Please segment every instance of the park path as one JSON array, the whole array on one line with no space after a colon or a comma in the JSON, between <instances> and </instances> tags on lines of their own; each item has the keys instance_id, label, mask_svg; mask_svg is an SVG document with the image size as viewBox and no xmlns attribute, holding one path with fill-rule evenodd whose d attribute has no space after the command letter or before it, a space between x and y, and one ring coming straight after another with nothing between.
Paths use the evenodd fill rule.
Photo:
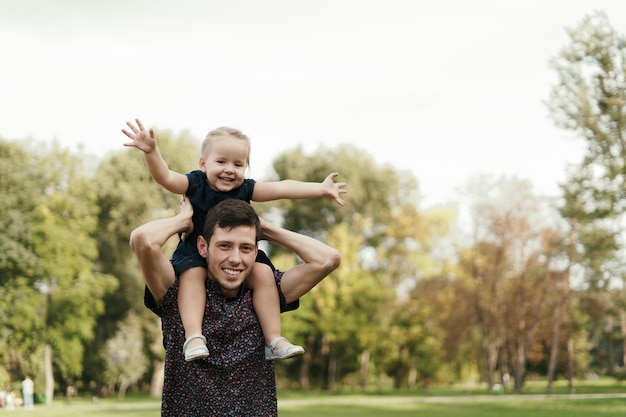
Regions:
<instances>
[{"instance_id":1,"label":"park path","mask_svg":"<svg viewBox=\"0 0 626 417\"><path fill-rule=\"evenodd\" d=\"M427 396L405 397L371 396L350 396L324 397L305 399L287 399L278 401L278 407L290 407L324 405L353 405L376 404L400 404L423 403L477 402L487 402L521 400L572 399L591 399L626 398L626 393L615 393L613 394L535 394L513 395L484 395L462 396Z\"/></svg>"}]
</instances>

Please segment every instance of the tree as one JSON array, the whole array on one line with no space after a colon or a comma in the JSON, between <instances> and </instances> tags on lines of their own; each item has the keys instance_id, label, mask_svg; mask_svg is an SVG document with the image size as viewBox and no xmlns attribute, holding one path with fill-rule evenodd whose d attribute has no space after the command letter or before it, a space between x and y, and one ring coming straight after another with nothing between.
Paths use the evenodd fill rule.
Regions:
<instances>
[{"instance_id":1,"label":"tree","mask_svg":"<svg viewBox=\"0 0 626 417\"><path fill-rule=\"evenodd\" d=\"M623 220L626 209L626 113L624 109L626 94L626 38L614 30L605 12L596 12L585 17L576 28L567 30L571 42L567 45L552 59L551 64L558 76L558 83L553 87L547 104L552 118L557 126L573 132L586 143L586 151L580 164L569 171L567 180L562 186L563 193L562 216L570 221L575 245L572 261L581 267L585 283L594 296L602 298L602 290L626 279L626 272L622 261L624 246L623 235ZM621 326L623 343L622 350L626 353L626 326Z\"/></svg>"},{"instance_id":2,"label":"tree","mask_svg":"<svg viewBox=\"0 0 626 417\"><path fill-rule=\"evenodd\" d=\"M110 155L99 164L96 174L98 181L97 203L100 208L98 215L99 231L93 235L98 244L100 270L115 276L118 282L117 290L106 297L106 309L102 316L102 323L95 338L87 347L91 354L86 360L85 384L99 381L106 368L105 343L116 334L119 324L124 321L129 313L136 314L141 320L146 343L160 348L145 350L154 364L155 374L160 371L164 355L162 343L155 343L160 337L160 325L153 314L143 306L144 280L135 258L128 247L130 232L136 227L150 220L176 214L180 197L167 191L152 179L146 166L142 152L135 149L124 149ZM184 173L196 168L199 154L199 144L186 130L175 136L170 131L159 131L157 135L159 147L171 169ZM176 238L172 238L164 250L169 253L173 251ZM161 392L160 387L155 387L153 392ZM152 381L162 381L155 375Z\"/></svg>"},{"instance_id":3,"label":"tree","mask_svg":"<svg viewBox=\"0 0 626 417\"><path fill-rule=\"evenodd\" d=\"M476 319L481 336L485 374L489 387L493 387L496 368L499 363L501 373L510 369L514 373L516 393L521 390L531 349L537 342L537 330L549 311L549 296L556 285L553 261L555 250L555 238L560 230L545 219L558 219L555 212L550 215L549 206L532 194L532 188L527 181L503 178L495 181L483 176L469 186L475 201L472 207L473 231L473 242L469 250L462 253L460 265L463 278L468 281Z\"/></svg>"},{"instance_id":4,"label":"tree","mask_svg":"<svg viewBox=\"0 0 626 417\"><path fill-rule=\"evenodd\" d=\"M607 285L611 277L619 276L606 269L607 263L615 254L618 244L620 229L616 222L626 210L626 153L625 129L626 115L624 109L626 94L626 39L612 28L604 12L597 12L590 16L586 16L577 28L567 30L571 42L550 62L558 77L558 83L553 87L547 104L552 118L559 127L572 131L587 142L587 150L579 166L569 170L567 182L562 185L564 199L561 209L563 217L572 220L589 239L580 241L586 250L594 253L584 253L588 269L587 282L593 288ZM597 258L602 255L600 262L593 264L589 262Z\"/></svg>"},{"instance_id":5,"label":"tree","mask_svg":"<svg viewBox=\"0 0 626 417\"><path fill-rule=\"evenodd\" d=\"M394 381L394 387L399 389L406 385L411 389L418 381L426 389L430 389L431 385L452 380L459 347L459 338L466 330L467 320L463 318L464 314L455 314L456 310L465 306L464 300L456 297L455 282L445 275L420 279L416 282L414 288L397 301L390 320L382 331L382 340L378 342L379 356L387 373ZM386 355L379 351L387 351ZM460 329L460 333L453 332Z\"/></svg>"},{"instance_id":6,"label":"tree","mask_svg":"<svg viewBox=\"0 0 626 417\"><path fill-rule=\"evenodd\" d=\"M20 368L37 372L41 368L32 362L40 359L45 373L47 401L52 401L54 384L53 373L66 377L80 376L84 342L92 338L97 315L103 310L103 296L115 286L112 277L96 272L94 266L97 254L95 242L90 236L96 228L95 184L86 177L80 158L54 146L50 149L41 146L30 150L7 152L1 167L6 167L11 160L10 155L18 156L19 161L13 161L20 170L13 172L5 172L8 192L4 202L14 205L22 203L22 206L6 207L11 224L28 232L12 243L17 262L7 261L14 274L2 280L9 319L7 325L11 338L8 352L14 359L9 362L16 372ZM20 273L18 265L23 265L34 256L29 268ZM26 178L31 183L22 190L15 190ZM27 213L21 216L14 215L18 210ZM19 240L22 246L15 245ZM27 354L34 351L37 355ZM22 248L29 248L27 253Z\"/></svg>"},{"instance_id":7,"label":"tree","mask_svg":"<svg viewBox=\"0 0 626 417\"><path fill-rule=\"evenodd\" d=\"M28 352L36 347L32 336L44 325L41 316L33 306L38 301L36 289L32 286L39 275L38 266L38 256L34 248L32 240L35 212L40 200L41 185L34 179L41 178L42 167L37 165L27 147L20 143L0 140L0 189L2 193L0 200L0 226L3 232L0 242L0 324L0 351L1 359L0 372L7 375L16 374L20 366L25 366L35 376L35 363L23 364L21 358L28 358Z\"/></svg>"},{"instance_id":8,"label":"tree","mask_svg":"<svg viewBox=\"0 0 626 417\"><path fill-rule=\"evenodd\" d=\"M132 384L136 383L145 372L148 366L148 359L144 352L144 348L143 333L140 320L137 316L131 313L125 320L121 322L118 330L114 337L108 340L106 344L106 358L107 368L105 374L105 378L109 384L119 384L118 398L124 399L127 388Z\"/></svg>"},{"instance_id":9,"label":"tree","mask_svg":"<svg viewBox=\"0 0 626 417\"><path fill-rule=\"evenodd\" d=\"M55 351L54 367L64 378L74 378L81 375L84 343L92 339L97 322L96 317L104 311L103 297L115 288L115 282L112 276L96 272L95 265L98 255L95 241L91 236L97 229L96 217L97 213L95 183L87 178L82 170L81 159L61 150L54 149L39 162L48 168L45 173L50 176L45 193L45 203L38 208L33 243L39 257L42 277L55 277L50 283L44 278L47 312L46 310L45 339ZM48 387L46 395L49 402L52 398L52 387Z\"/></svg>"},{"instance_id":10,"label":"tree","mask_svg":"<svg viewBox=\"0 0 626 417\"><path fill-rule=\"evenodd\" d=\"M310 155L305 155L301 148L285 152L274 161L276 176L274 180L288 178L304 181L320 181L330 172L339 171L339 180L348 182L347 206L341 208L328 199L298 201L284 200L256 205L262 215L277 215L285 228L315 236L338 248L342 254L342 266L304 298L300 310L286 317L295 317L293 327L284 326L286 331L296 328L308 349L298 366L300 385L305 387L313 383L332 390L340 381L367 386L370 369L385 362L389 350L380 348L380 334L386 334L395 311L403 307L396 305L396 292L402 286L423 278L435 270L429 255L438 239L447 232L449 219L439 213L431 216L425 215L418 210L417 183L414 177L386 166L377 166L370 156L351 146L341 146L334 149L321 148ZM272 260L277 260L281 250L272 246ZM284 365L278 364L279 373ZM290 368L297 368L296 361Z\"/></svg>"}]
</instances>

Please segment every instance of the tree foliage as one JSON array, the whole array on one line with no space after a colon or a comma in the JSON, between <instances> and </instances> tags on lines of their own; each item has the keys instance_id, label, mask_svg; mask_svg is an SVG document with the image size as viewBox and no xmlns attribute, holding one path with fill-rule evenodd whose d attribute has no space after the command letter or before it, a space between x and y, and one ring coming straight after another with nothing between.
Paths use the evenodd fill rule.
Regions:
<instances>
[{"instance_id":1,"label":"tree foliage","mask_svg":"<svg viewBox=\"0 0 626 417\"><path fill-rule=\"evenodd\" d=\"M623 261L624 242L623 237L623 221L626 210L626 124L625 102L626 96L626 38L612 27L605 12L597 12L584 18L576 28L567 31L571 42L551 61L558 77L558 84L553 87L548 104L552 117L557 125L572 132L586 143L586 150L581 162L569 171L567 180L563 185L563 203L560 208L563 217L569 220L572 239L570 261L580 267L584 283L589 292L583 299L586 305L624 305L623 301L615 304L606 302L606 290L626 281L626 272ZM626 308L616 311L604 310L605 318L626 317ZM590 330L591 337L606 340L613 338ZM626 321L620 328L620 338L626 341ZM611 369L618 363L624 361L623 357L617 362L611 360L604 362ZM626 342L621 342L620 351L625 351ZM623 292L617 298L625 300Z\"/></svg>"},{"instance_id":2,"label":"tree foliage","mask_svg":"<svg viewBox=\"0 0 626 417\"><path fill-rule=\"evenodd\" d=\"M29 151L19 144L14 142L0 141L0 187L3 197L0 201L0 223L3 233L3 239L0 239L0 284L5 285L21 277L33 277L37 264L37 256L32 247L32 229L35 223L33 218L38 202L38 196L41 190L41 185L31 178L40 178L45 171L43 167L37 165L36 161Z\"/></svg>"},{"instance_id":3,"label":"tree foliage","mask_svg":"<svg viewBox=\"0 0 626 417\"><path fill-rule=\"evenodd\" d=\"M58 377L65 378L79 376L83 370L81 366L85 343L93 338L96 319L104 308L103 297L115 287L113 277L95 271L98 254L95 242L91 237L97 227L97 206L95 202L95 186L85 173L80 158L54 146L50 149L43 147L36 148L17 143L0 142L3 186L6 190L0 216L6 228L10 249L2 268L2 303L0 310L6 337L2 342L9 370L14 376L26 372L36 375L43 365L42 346L48 342L52 347L54 364Z\"/></svg>"},{"instance_id":4,"label":"tree foliage","mask_svg":"<svg viewBox=\"0 0 626 417\"><path fill-rule=\"evenodd\" d=\"M99 228L93 236L96 241L99 254L99 269L116 277L118 286L116 290L105 297L106 308L102 316L102 324L98 327L96 336L87 349L93 354L86 359L85 366L88 370L84 377L86 383L97 381L106 368L106 354L104 348L108 340L116 334L119 323L126 319L127 315L132 312L144 318L144 331L153 335L159 332L158 323L153 320L153 314L143 307L144 282L143 277L129 248L129 237L132 230L139 225L153 219L174 215L180 197L165 190L151 178L144 161L143 153L130 147L111 154L98 165L96 175L98 182L96 201L99 209L97 220ZM159 146L171 169L182 173L194 169L197 164L200 144L184 132L175 137L170 131L157 132ZM162 358L162 352L149 351ZM167 250L174 251L171 244Z\"/></svg>"},{"instance_id":5,"label":"tree foliage","mask_svg":"<svg viewBox=\"0 0 626 417\"><path fill-rule=\"evenodd\" d=\"M577 28L567 30L571 41L551 63L559 78L558 84L553 87L548 104L552 117L560 127L574 132L586 142L587 150L580 166L570 172L570 179L563 189L568 203L564 209L565 217L583 219L587 217L602 218L623 212L626 208L626 169L625 115L624 111L626 86L626 40L612 28L605 13L597 12L585 17Z\"/></svg>"},{"instance_id":6,"label":"tree foliage","mask_svg":"<svg viewBox=\"0 0 626 417\"><path fill-rule=\"evenodd\" d=\"M571 220L584 254L582 258L586 261L587 281L592 288L607 285L612 275L606 266L616 267L615 258L621 245L620 240L621 226L616 222L626 211L626 131L624 106L626 97L626 41L610 24L605 12L597 12L584 18L577 28L567 30L571 42L550 62L558 75L558 82L552 89L548 103L552 118L558 126L573 132L586 143L586 151L580 164L569 171L567 182L562 186L564 201L561 210L563 216Z\"/></svg>"}]
</instances>

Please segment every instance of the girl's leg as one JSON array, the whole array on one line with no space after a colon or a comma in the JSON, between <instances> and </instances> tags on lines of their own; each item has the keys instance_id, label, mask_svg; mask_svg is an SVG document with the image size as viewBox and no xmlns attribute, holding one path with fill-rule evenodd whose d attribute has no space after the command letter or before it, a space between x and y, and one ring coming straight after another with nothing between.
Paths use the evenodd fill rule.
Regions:
<instances>
[{"instance_id":1,"label":"girl's leg","mask_svg":"<svg viewBox=\"0 0 626 417\"><path fill-rule=\"evenodd\" d=\"M185 335L186 341L183 349L185 356L185 360L189 361L209 356L206 340L202 334L202 324L204 316L206 300L206 292L205 285L207 274L206 269L201 267L193 267L181 273L178 294L178 307L180 312L181 320L185 330Z\"/></svg>"},{"instance_id":2,"label":"girl's leg","mask_svg":"<svg viewBox=\"0 0 626 417\"><path fill-rule=\"evenodd\" d=\"M303 348L292 344L286 339L281 336L280 307L280 301L273 273L270 267L264 264L256 262L249 276L246 281L248 285L253 291L253 306L258 317L265 341L266 347L266 359L285 359L305 352Z\"/></svg>"},{"instance_id":3,"label":"girl's leg","mask_svg":"<svg viewBox=\"0 0 626 417\"><path fill-rule=\"evenodd\" d=\"M272 270L268 265L257 262L254 266L250 275L246 281L248 285L253 291L253 305L261 326L265 340L266 345L270 345L271 342L281 334L280 310L280 301Z\"/></svg>"}]
</instances>

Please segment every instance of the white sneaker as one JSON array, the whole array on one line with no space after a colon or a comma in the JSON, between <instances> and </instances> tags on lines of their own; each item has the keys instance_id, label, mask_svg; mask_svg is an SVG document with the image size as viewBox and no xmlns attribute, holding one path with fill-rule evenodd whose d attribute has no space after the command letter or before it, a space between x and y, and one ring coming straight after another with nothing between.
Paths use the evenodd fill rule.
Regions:
<instances>
[{"instance_id":1,"label":"white sneaker","mask_svg":"<svg viewBox=\"0 0 626 417\"><path fill-rule=\"evenodd\" d=\"M265 359L268 360L286 359L295 356L303 354L306 351L300 346L294 345L289 342L285 337L279 336L273 340L269 346L265 346ZM276 346L279 341L286 341L288 344L282 347L278 348Z\"/></svg>"},{"instance_id":2,"label":"white sneaker","mask_svg":"<svg viewBox=\"0 0 626 417\"><path fill-rule=\"evenodd\" d=\"M185 357L185 361L189 362L192 361L203 358L208 357L209 355L208 347L206 345L206 337L201 334L194 334L187 338L183 346L183 353ZM199 345L192 348L186 349L190 341L197 338L202 339L204 344Z\"/></svg>"}]
</instances>

